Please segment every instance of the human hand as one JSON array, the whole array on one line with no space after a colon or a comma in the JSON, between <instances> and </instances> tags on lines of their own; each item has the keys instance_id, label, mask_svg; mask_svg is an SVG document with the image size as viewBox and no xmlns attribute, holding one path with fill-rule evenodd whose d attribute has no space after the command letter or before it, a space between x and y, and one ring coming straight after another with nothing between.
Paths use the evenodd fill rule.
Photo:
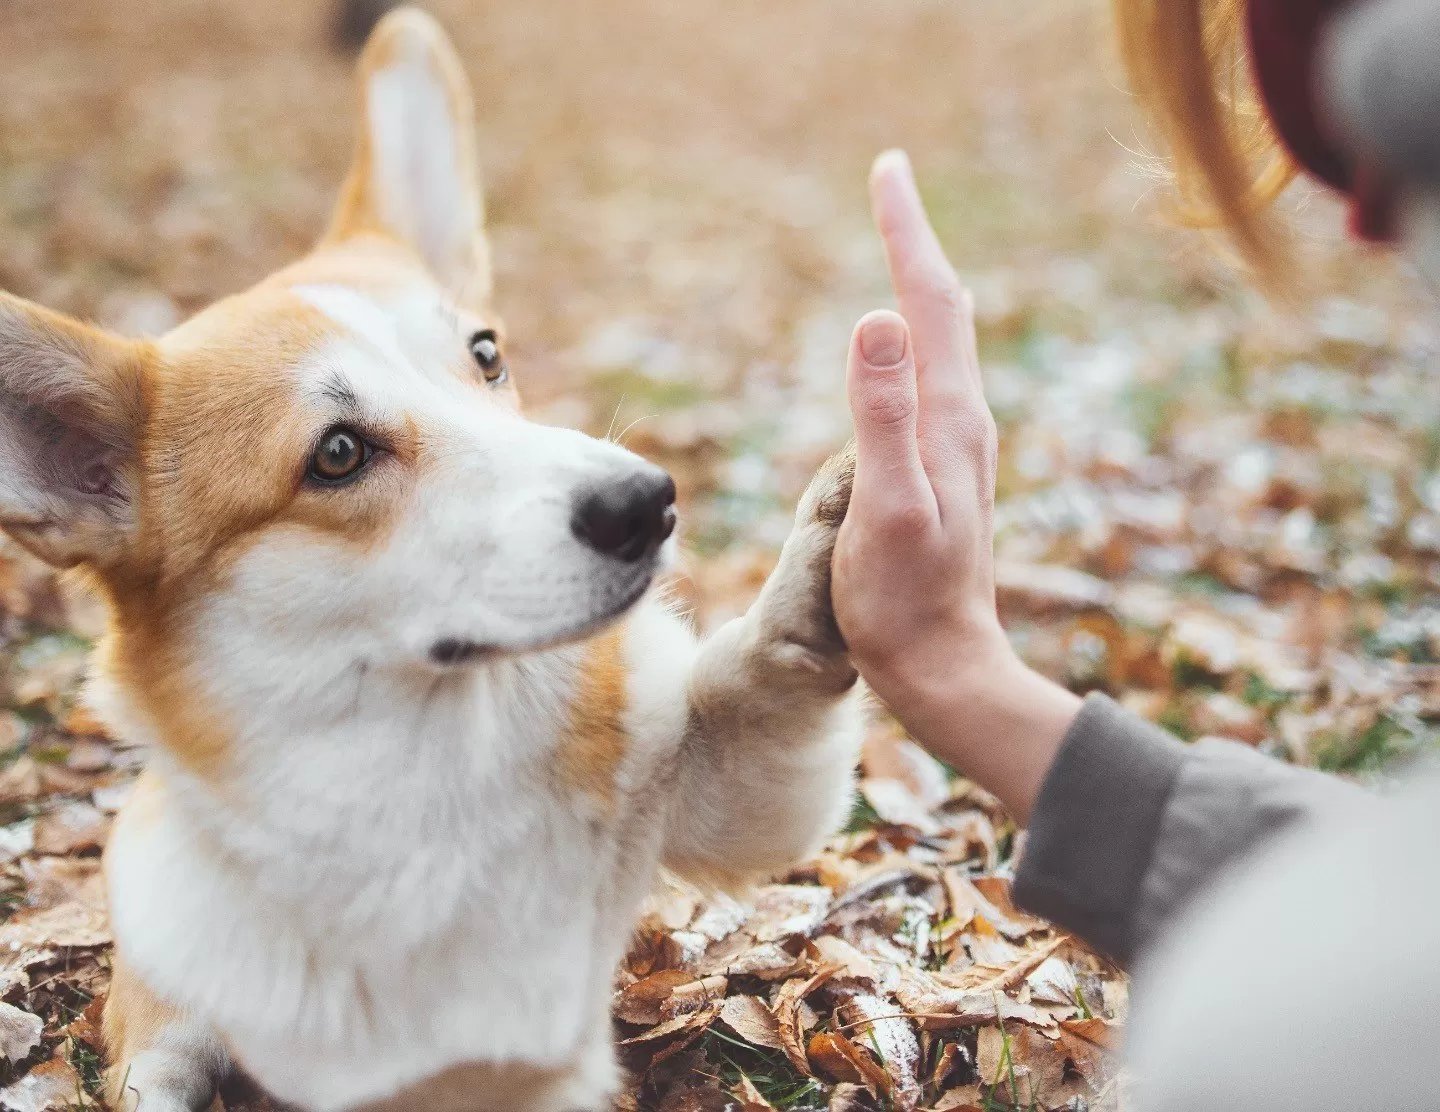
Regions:
<instances>
[{"instance_id":1,"label":"human hand","mask_svg":"<svg viewBox=\"0 0 1440 1112\"><path fill-rule=\"evenodd\" d=\"M837 621L862 675L917 740L991 790L1023 821L1080 702L1076 697L1027 668L1011 648L996 614L993 563L993 517L997 440L995 424L985 401L974 335L972 298L959 282L923 210L907 157L889 151L876 160L870 183L874 218L881 234L900 313L873 311L858 323L849 354L847 389L856 430L857 463L851 504L836 544L832 585Z\"/></svg>"}]
</instances>

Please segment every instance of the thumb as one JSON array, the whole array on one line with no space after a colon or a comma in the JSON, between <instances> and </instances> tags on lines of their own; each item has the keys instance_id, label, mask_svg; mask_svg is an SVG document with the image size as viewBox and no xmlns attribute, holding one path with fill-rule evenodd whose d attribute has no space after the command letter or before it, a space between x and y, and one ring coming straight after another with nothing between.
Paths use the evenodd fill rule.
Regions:
<instances>
[{"instance_id":1,"label":"thumb","mask_svg":"<svg viewBox=\"0 0 1440 1112\"><path fill-rule=\"evenodd\" d=\"M924 499L933 507L933 496L921 462L917 438L918 390L913 346L905 319L895 312L880 310L866 314L856 326L850 347L847 371L847 393L855 429L856 451L855 500L877 506L903 507Z\"/></svg>"}]
</instances>

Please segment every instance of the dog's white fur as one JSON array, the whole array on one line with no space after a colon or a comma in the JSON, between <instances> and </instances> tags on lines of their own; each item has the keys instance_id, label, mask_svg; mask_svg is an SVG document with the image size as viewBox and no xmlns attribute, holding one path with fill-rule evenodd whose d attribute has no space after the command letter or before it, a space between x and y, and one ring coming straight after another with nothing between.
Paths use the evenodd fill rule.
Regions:
<instances>
[{"instance_id":1,"label":"dog's white fur","mask_svg":"<svg viewBox=\"0 0 1440 1112\"><path fill-rule=\"evenodd\" d=\"M141 1112L204 1108L231 1061L280 1099L317 1110L387 1107L555 1112L603 1107L616 1082L607 1011L613 969L659 866L722 885L775 871L811 851L844 817L859 730L853 675L829 611L829 560L849 485L845 465L827 468L803 502L776 571L749 612L700 645L650 588L664 554L627 564L598 554L570 532L576 493L648 465L613 444L528 422L456 371L478 318L457 306L489 294L467 110L444 37L426 17L402 11L381 24L365 72L366 121L357 167L366 219L425 263L350 281L351 237L336 235L314 262L268 280L265 297L322 334L285 368L295 418L318 430L357 411L368 422L414 429L425 449L388 530L366 544L340 543L303 526L268 528L233 550L233 561L165 627L169 643L181 645L197 712L226 725L223 763L195 762L126 670L101 663L91 701L116 734L154 746L143 790L117 824L106 858L114 934L125 969L110 1003L116 1040L112 1087ZM104 567L153 508L109 493L87 508L82 537L65 460L20 481L6 521L39 552ZM616 655L624 684L613 764L590 754L577 736L601 646ZM13 299L0 304L0 363L31 357L53 322ZM220 307L158 342L160 359L180 362L212 342ZM429 649L446 638L486 646L483 659L463 666L435 663ZM98 418L85 426L90 442L124 445ZM379 482L400 482L401 461L386 459ZM96 514L114 536L93 541Z\"/></svg>"}]
</instances>

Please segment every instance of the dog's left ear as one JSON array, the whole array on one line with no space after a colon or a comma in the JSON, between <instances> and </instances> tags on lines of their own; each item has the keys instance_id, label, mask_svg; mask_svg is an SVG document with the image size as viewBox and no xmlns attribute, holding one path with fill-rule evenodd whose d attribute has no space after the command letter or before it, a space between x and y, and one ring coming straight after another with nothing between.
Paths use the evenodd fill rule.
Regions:
<instances>
[{"instance_id":1,"label":"dog's left ear","mask_svg":"<svg viewBox=\"0 0 1440 1112\"><path fill-rule=\"evenodd\" d=\"M41 558L61 568L81 563L104 567L123 556L137 526L138 448L143 426L147 371L154 351L144 342L122 339L8 294L0 293L0 527Z\"/></svg>"},{"instance_id":2,"label":"dog's left ear","mask_svg":"<svg viewBox=\"0 0 1440 1112\"><path fill-rule=\"evenodd\" d=\"M360 126L353 165L341 195L327 239L336 240L373 232L398 240L414 249L439 281L464 302L483 302L489 297L491 281L488 252L483 231L483 203L477 169L472 96L463 68L449 39L433 18L416 9L404 7L388 14L372 33L359 62Z\"/></svg>"}]
</instances>

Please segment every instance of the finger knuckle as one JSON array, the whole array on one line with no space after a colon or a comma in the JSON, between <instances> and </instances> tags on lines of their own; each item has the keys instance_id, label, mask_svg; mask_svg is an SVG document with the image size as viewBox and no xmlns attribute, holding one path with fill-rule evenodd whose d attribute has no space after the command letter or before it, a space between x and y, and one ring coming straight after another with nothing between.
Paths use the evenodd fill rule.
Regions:
<instances>
[{"instance_id":1,"label":"finger knuckle","mask_svg":"<svg viewBox=\"0 0 1440 1112\"><path fill-rule=\"evenodd\" d=\"M982 436L986 450L992 454L998 449L999 433L998 426L993 415L987 407L983 412L983 421Z\"/></svg>"},{"instance_id":2,"label":"finger knuckle","mask_svg":"<svg viewBox=\"0 0 1440 1112\"><path fill-rule=\"evenodd\" d=\"M919 403L914 391L897 384L889 387L872 389L864 397L865 414L870 423L887 428L902 426L914 419Z\"/></svg>"},{"instance_id":3,"label":"finger knuckle","mask_svg":"<svg viewBox=\"0 0 1440 1112\"><path fill-rule=\"evenodd\" d=\"M888 536L914 541L926 535L930 524L930 514L928 508L918 501L901 501L887 507L881 518L881 525Z\"/></svg>"}]
</instances>

